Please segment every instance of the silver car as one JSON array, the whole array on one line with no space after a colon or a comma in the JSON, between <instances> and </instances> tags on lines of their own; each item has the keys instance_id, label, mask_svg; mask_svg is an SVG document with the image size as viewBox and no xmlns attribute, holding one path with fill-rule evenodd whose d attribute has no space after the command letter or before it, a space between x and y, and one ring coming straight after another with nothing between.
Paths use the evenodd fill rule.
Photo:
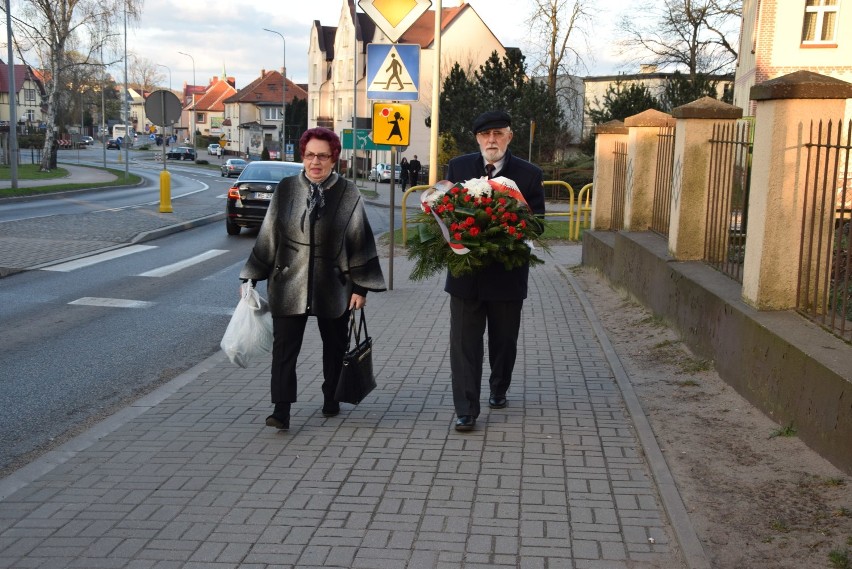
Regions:
<instances>
[{"instance_id":1,"label":"silver car","mask_svg":"<svg viewBox=\"0 0 852 569\"><path fill-rule=\"evenodd\" d=\"M237 158L231 158L224 162L221 167L221 176L226 177L239 176L245 168L247 164L246 160Z\"/></svg>"}]
</instances>

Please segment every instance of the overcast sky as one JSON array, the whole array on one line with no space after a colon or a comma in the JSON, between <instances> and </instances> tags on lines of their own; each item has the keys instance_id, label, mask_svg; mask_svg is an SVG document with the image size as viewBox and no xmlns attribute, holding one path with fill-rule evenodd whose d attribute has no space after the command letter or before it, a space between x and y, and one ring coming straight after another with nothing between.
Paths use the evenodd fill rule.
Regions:
<instances>
[{"instance_id":1,"label":"overcast sky","mask_svg":"<svg viewBox=\"0 0 852 569\"><path fill-rule=\"evenodd\" d=\"M194 58L196 84L207 84L213 76L221 76L223 70L236 79L237 89L241 88L259 76L261 69L280 69L284 58L284 43L279 36L262 30L268 28L280 32L286 39L287 77L298 83L307 83L307 53L310 29L313 21L318 20L325 26L337 26L344 0L280 0L269 2L238 0L203 2L196 0L145 0L142 21L128 31L128 50L138 56L166 66L170 69L172 89L179 89L185 82L192 83ZM525 23L531 11L529 0L468 0L470 4L505 46L519 47L527 54L528 29ZM631 4L628 0L610 0L597 10L592 49L596 59L587 58L589 76L616 73L618 68L611 46L614 25L621 11ZM457 0L444 0L444 7L458 5ZM114 74L120 81L124 72L116 68ZM161 69L167 84L169 71ZM192 58L182 55L178 52L189 53Z\"/></svg>"}]
</instances>

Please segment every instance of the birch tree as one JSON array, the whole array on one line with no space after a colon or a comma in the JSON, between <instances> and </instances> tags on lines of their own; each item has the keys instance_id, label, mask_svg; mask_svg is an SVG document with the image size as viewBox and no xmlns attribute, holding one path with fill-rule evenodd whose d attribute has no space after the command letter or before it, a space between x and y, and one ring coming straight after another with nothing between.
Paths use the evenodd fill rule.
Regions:
<instances>
[{"instance_id":1,"label":"birch tree","mask_svg":"<svg viewBox=\"0 0 852 569\"><path fill-rule=\"evenodd\" d=\"M38 67L44 72L47 95L46 132L41 165L41 171L48 171L51 166L51 153L56 136L57 114L60 94L67 86L68 73L74 66L100 64L98 55L109 41L115 42L116 34L109 31L123 26L125 16L129 24L137 21L142 7L142 0L19 0L12 5L12 20L18 50L23 60L28 53L34 52L39 61ZM73 59L68 57L69 50L80 55Z\"/></svg>"}]
</instances>

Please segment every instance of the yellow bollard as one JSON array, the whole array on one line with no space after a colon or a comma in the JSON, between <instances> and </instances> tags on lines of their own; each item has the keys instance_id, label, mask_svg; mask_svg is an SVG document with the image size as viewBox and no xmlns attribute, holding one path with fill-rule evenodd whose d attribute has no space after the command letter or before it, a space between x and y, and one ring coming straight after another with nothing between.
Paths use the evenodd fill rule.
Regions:
<instances>
[{"instance_id":1,"label":"yellow bollard","mask_svg":"<svg viewBox=\"0 0 852 569\"><path fill-rule=\"evenodd\" d=\"M160 213L169 213L174 212L171 205L170 188L170 173L165 169L161 171L160 178Z\"/></svg>"}]
</instances>

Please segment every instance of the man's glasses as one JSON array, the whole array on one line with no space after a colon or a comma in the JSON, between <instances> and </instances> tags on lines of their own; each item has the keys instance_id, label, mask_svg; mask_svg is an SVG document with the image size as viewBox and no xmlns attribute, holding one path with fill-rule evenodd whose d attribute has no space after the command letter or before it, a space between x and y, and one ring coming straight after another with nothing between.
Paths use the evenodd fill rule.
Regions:
<instances>
[{"instance_id":1,"label":"man's glasses","mask_svg":"<svg viewBox=\"0 0 852 569\"><path fill-rule=\"evenodd\" d=\"M330 159L332 155L327 153L322 153L318 154L310 152L303 154L304 160L311 162L316 158L321 162L326 162Z\"/></svg>"}]
</instances>

